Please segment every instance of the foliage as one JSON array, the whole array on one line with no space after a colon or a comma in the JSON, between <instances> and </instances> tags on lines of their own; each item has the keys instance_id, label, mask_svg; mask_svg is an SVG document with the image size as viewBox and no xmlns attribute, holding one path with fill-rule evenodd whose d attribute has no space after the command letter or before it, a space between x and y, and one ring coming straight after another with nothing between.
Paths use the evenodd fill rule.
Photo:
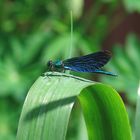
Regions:
<instances>
[{"instance_id":1,"label":"foliage","mask_svg":"<svg viewBox=\"0 0 140 140\"><path fill-rule=\"evenodd\" d=\"M125 45L125 49L123 49L122 45L118 44L119 45L114 46L113 51L114 54L112 60L111 60L109 65L107 65L107 68L110 70L115 71L118 75L117 80L116 80L112 83L111 79L104 77L106 76L102 77L102 79L103 81L109 84L109 83L116 87L119 92L124 91L128 94L125 95L129 98L130 102L136 102L138 85L139 85L140 73L140 67L139 63L140 57L140 48L139 50L140 43L136 36L132 34L131 34L127 37Z\"/></svg>"},{"instance_id":2,"label":"foliage","mask_svg":"<svg viewBox=\"0 0 140 140\"><path fill-rule=\"evenodd\" d=\"M126 106L128 110L129 115L131 122L133 128L135 124L135 110L134 106L136 106L137 98L138 97L137 93L139 85L140 77L140 67L139 63L140 57L140 50L139 45L140 47L140 42L137 37L133 34L131 34L127 37L125 45L125 49L123 49L122 45L119 44L114 47L114 51L113 51L115 55L113 56L112 60L108 66L106 68L109 70L114 70L118 75L117 80L114 80L112 83L111 79L104 77L106 76L101 77L101 81L105 82L103 83L112 84L121 94L126 93L124 99L125 100L127 104ZM123 95L122 96L123 98Z\"/></svg>"},{"instance_id":3,"label":"foliage","mask_svg":"<svg viewBox=\"0 0 140 140\"><path fill-rule=\"evenodd\" d=\"M118 95L115 90L108 86L94 82L81 78L70 75L59 73L46 73L45 76L37 78L39 79L35 83L30 89L24 104L19 124L18 130L17 139L22 140L32 139L53 140L65 140L68 124L69 119L72 108L77 96L79 100L84 113L87 129L89 140L106 140L110 139L119 140L124 140L126 139L131 140L131 133L126 111L124 107L123 103L121 99ZM90 92L91 88L86 90L87 91L82 91L86 87L91 86L92 84L92 89L93 93ZM80 94L81 91L83 92Z\"/></svg>"},{"instance_id":4,"label":"foliage","mask_svg":"<svg viewBox=\"0 0 140 140\"><path fill-rule=\"evenodd\" d=\"M74 25L73 44L74 48L73 52L73 56L77 56L82 54L86 54L97 50L101 50L104 43L109 33L113 32L114 30L129 13L138 12L140 11L138 0L132 2L129 0L124 0L120 2L116 0L111 1L105 0L100 1L68 0L59 1L53 0L54 1L48 0L46 1L42 0L38 1L28 0L0 0L0 6L1 10L0 15L0 81L0 110L1 114L0 119L0 139L5 139L10 140L15 138L17 128L17 124L26 93L36 78L46 70L45 66L48 59L60 59L66 57L67 53L67 49L70 45L70 23L69 12L72 8L74 20ZM122 79L126 79L126 85L122 82L117 85L112 83L119 81L119 78L115 80L108 77L110 80L112 85L122 92L125 92L127 97L135 104L136 94L132 95L129 90L137 91L137 85L136 74L134 71L138 71L138 61L133 72L127 72ZM124 11L124 16L120 16L119 12L122 6ZM119 52L115 51L113 57L118 56L116 59L120 59ZM137 48L132 46L129 52L136 51L137 53ZM134 116L134 110L130 112L130 116ZM113 70L114 64L111 63L110 69ZM138 46L137 43L133 43L134 46ZM135 60L140 60L135 58L134 63L131 67L135 64ZM90 74L90 79L94 78ZM95 76L96 80L100 76ZM127 83L130 79L132 83ZM76 122L76 117L74 117L74 122ZM133 38L128 44L132 42ZM128 71L130 69L128 65Z\"/></svg>"},{"instance_id":5,"label":"foliage","mask_svg":"<svg viewBox=\"0 0 140 140\"><path fill-rule=\"evenodd\" d=\"M129 12L140 12L140 1L138 0L133 1L129 0L124 0L124 4L126 8L128 11Z\"/></svg>"},{"instance_id":6,"label":"foliage","mask_svg":"<svg viewBox=\"0 0 140 140\"><path fill-rule=\"evenodd\" d=\"M137 103L136 113L135 122L135 139L138 140L139 140L140 135L139 131L140 125L140 120L139 122L140 118L140 83L138 89Z\"/></svg>"}]
</instances>

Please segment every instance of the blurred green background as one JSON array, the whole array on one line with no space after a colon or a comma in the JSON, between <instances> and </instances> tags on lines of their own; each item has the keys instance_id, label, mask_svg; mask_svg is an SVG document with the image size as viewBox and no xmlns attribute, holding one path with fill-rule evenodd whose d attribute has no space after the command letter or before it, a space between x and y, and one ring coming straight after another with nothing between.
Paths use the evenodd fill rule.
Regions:
<instances>
[{"instance_id":1,"label":"blurred green background","mask_svg":"<svg viewBox=\"0 0 140 140\"><path fill-rule=\"evenodd\" d=\"M73 15L73 24L74 28L73 37L73 47L72 56L78 56L105 49L110 50L113 54L113 58L105 67L106 70L114 72L118 74L117 78L101 75L94 74L90 75L80 75L86 78L103 82L111 85L119 92L126 106L130 120L132 129L134 132L134 124L136 108L137 94L140 77L140 24L140 1L138 0L133 1L129 0L124 0L120 1L116 0L51 0L1 0L0 3L0 140L11 140L15 139L19 118L24 100L30 87L34 82L45 70L46 64L49 59L62 59L67 58L69 48L71 43L70 32L70 12L72 9ZM75 126L77 125L76 117L78 112L77 108L72 118L74 123L70 125L71 133L68 133L68 140L73 140L76 136Z\"/></svg>"}]
</instances>

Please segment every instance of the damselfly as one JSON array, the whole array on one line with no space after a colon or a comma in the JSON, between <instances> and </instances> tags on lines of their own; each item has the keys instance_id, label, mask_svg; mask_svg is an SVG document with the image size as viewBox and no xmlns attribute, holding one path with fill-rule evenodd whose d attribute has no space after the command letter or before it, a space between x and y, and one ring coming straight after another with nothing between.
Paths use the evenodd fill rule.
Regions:
<instances>
[{"instance_id":1,"label":"damselfly","mask_svg":"<svg viewBox=\"0 0 140 140\"><path fill-rule=\"evenodd\" d=\"M84 72L97 73L109 75L114 76L115 76L117 75L111 72L105 71L101 69L110 59L111 57L111 53L108 51L100 51L98 52L97 52L83 56L79 57L76 57L68 59L62 61L58 60L53 62L52 60L51 60L47 63L49 70L54 71L63 71L67 70L79 72Z\"/></svg>"}]
</instances>

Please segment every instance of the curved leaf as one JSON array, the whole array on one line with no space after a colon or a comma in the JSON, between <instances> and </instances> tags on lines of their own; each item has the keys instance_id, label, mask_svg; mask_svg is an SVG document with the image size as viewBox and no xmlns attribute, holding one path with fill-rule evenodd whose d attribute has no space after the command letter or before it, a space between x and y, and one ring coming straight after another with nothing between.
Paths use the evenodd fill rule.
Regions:
<instances>
[{"instance_id":1,"label":"curved leaf","mask_svg":"<svg viewBox=\"0 0 140 140\"><path fill-rule=\"evenodd\" d=\"M100 84L95 84L95 85L89 88L82 91L82 94L80 94L79 99L83 110L87 128L88 132L89 140L126 140L126 138L129 140L131 140L131 134L129 125L128 118L125 111L125 108L121 99L118 93L111 87L106 85Z\"/></svg>"},{"instance_id":2,"label":"curved leaf","mask_svg":"<svg viewBox=\"0 0 140 140\"><path fill-rule=\"evenodd\" d=\"M47 76L42 76L38 78L38 79L30 89L25 101L21 115L17 135L17 140L34 140L32 139L40 140L65 140L69 120L72 108L78 96L79 100L83 109L88 132L89 140L101 140L99 139L106 140L112 139L119 140L131 140L131 135L130 128L127 115L122 101L118 94L112 88L102 84L97 83L81 78L70 75L59 73L47 73ZM92 87L87 88L88 92L87 94L83 89L88 86ZM93 91L93 95L91 92L88 91ZM81 90L82 92L80 96Z\"/></svg>"}]
</instances>

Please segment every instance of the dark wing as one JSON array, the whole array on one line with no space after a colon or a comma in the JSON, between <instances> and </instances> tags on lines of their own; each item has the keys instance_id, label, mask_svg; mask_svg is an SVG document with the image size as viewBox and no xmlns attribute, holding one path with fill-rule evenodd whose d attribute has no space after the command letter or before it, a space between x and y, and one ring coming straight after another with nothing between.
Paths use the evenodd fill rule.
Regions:
<instances>
[{"instance_id":1,"label":"dark wing","mask_svg":"<svg viewBox=\"0 0 140 140\"><path fill-rule=\"evenodd\" d=\"M87 55L79 57L76 57L69 59L63 61L64 67L66 69L79 72L93 72L98 69L99 69L105 65L109 60L111 57L111 53L108 51L102 51L98 52Z\"/></svg>"}]
</instances>

